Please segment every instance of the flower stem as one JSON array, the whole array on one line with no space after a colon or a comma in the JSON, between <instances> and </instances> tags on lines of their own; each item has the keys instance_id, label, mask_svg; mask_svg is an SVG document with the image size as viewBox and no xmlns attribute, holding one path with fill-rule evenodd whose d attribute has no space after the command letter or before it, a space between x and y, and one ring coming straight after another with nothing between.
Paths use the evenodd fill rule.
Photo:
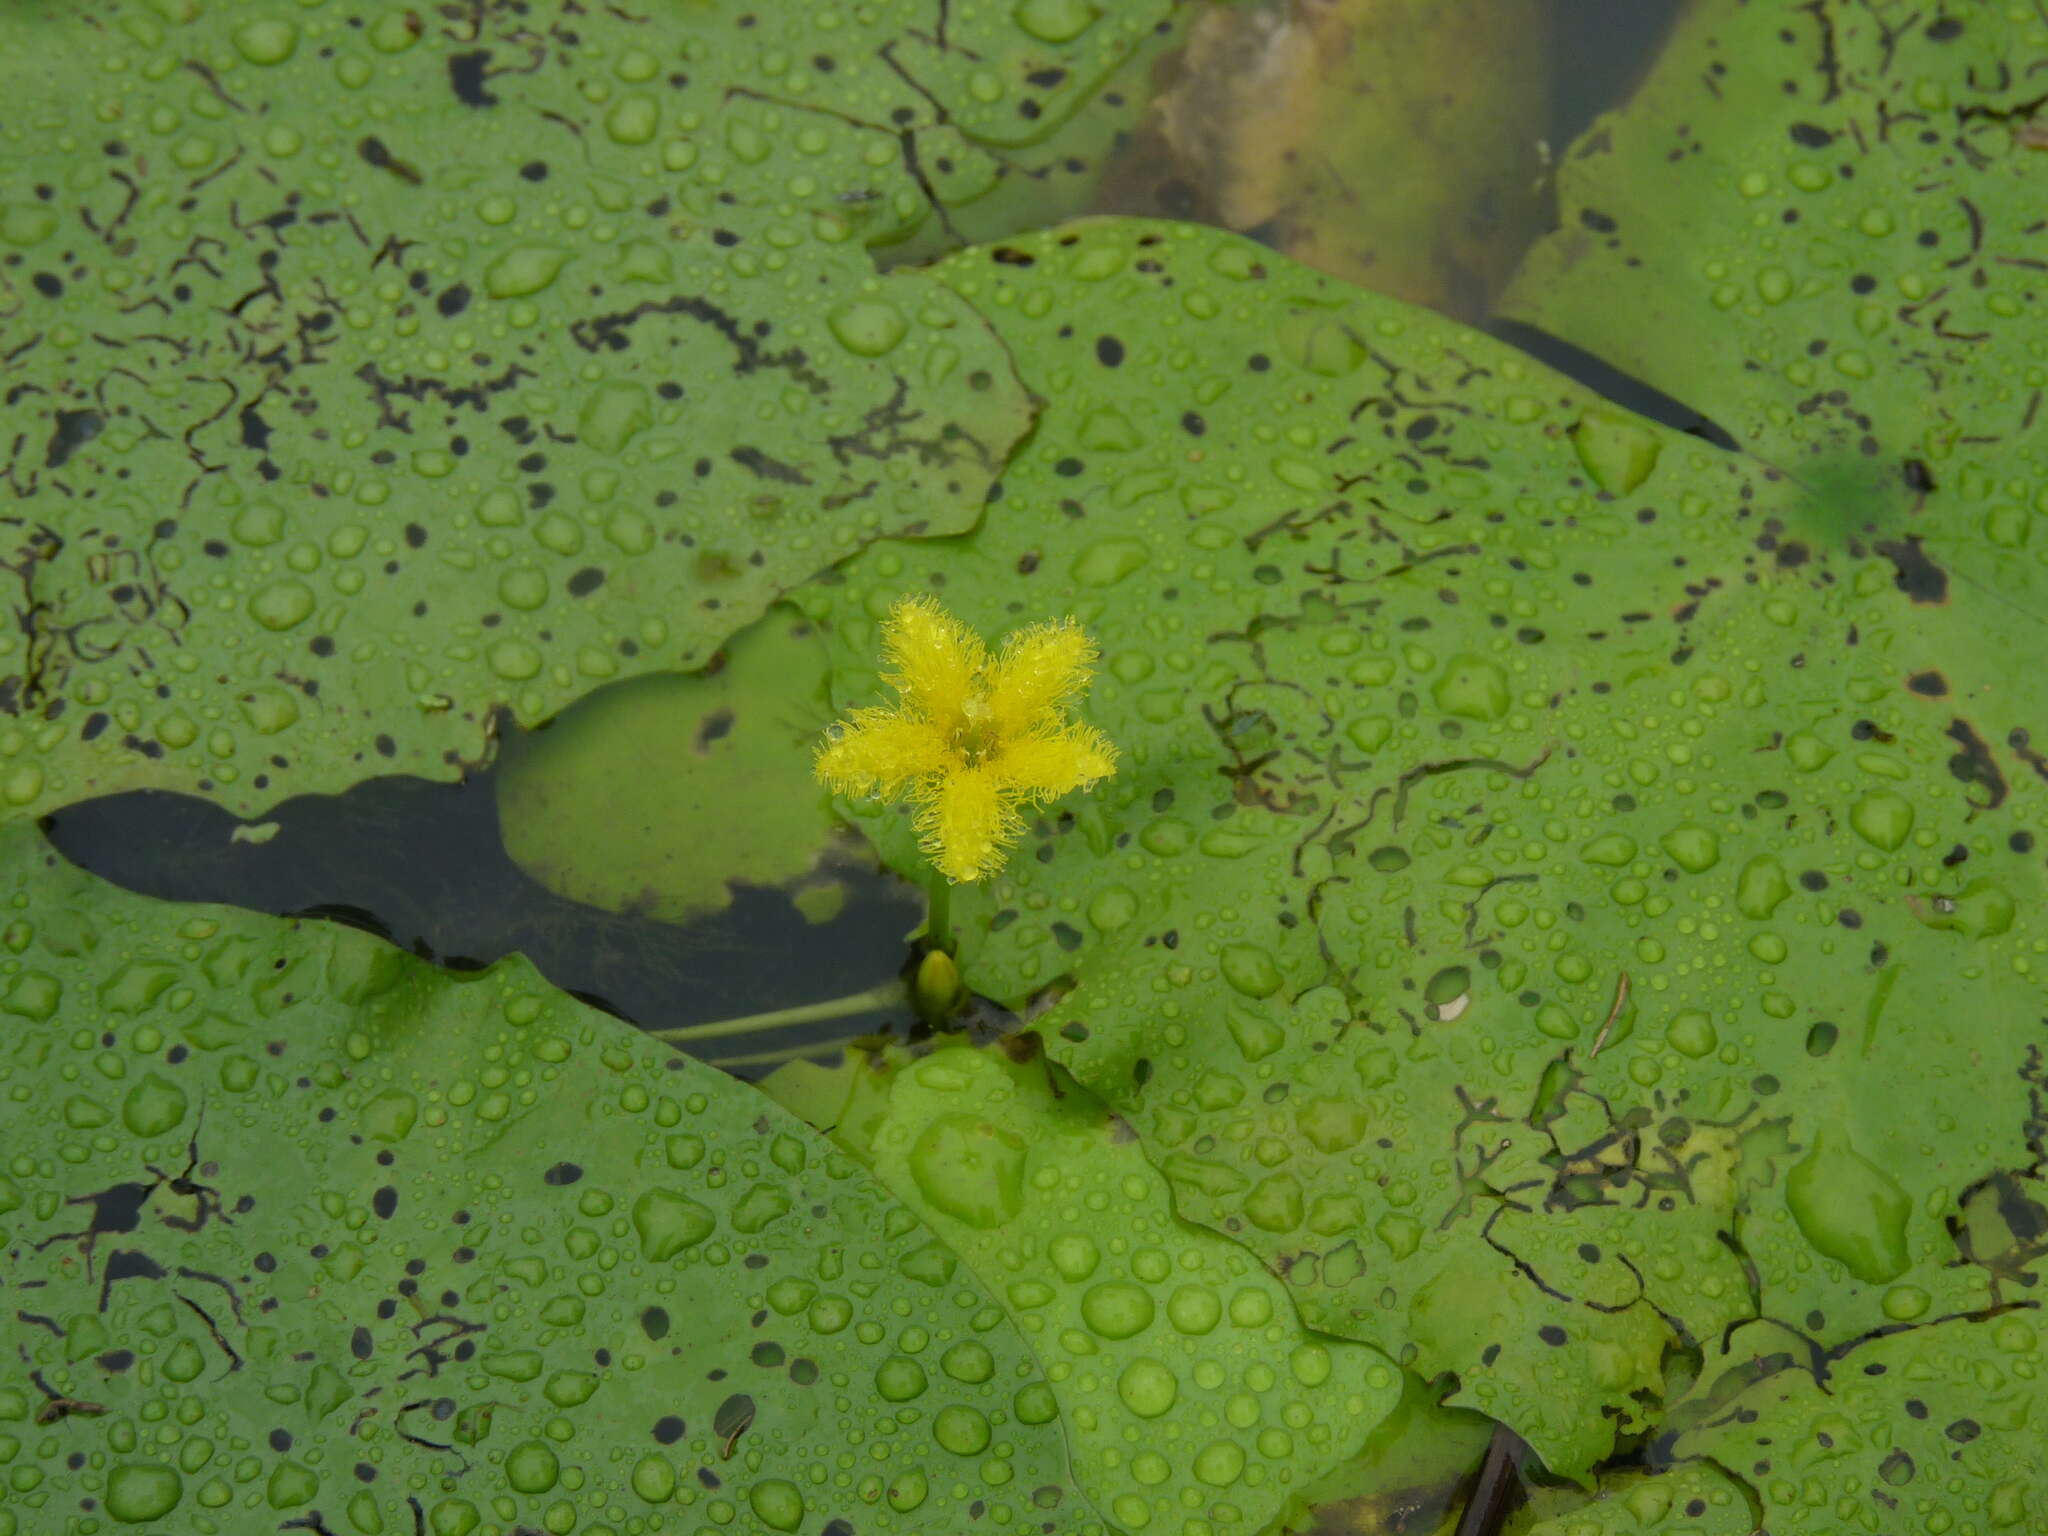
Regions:
<instances>
[{"instance_id":1,"label":"flower stem","mask_svg":"<svg viewBox=\"0 0 2048 1536\"><path fill-rule=\"evenodd\" d=\"M722 1057L706 1058L706 1065L727 1069L744 1066L780 1065L795 1059L820 1056L832 1052L841 1052L863 1040L875 1038L871 1035L853 1035L842 1038L818 1041Z\"/></svg>"},{"instance_id":2,"label":"flower stem","mask_svg":"<svg viewBox=\"0 0 2048 1536\"><path fill-rule=\"evenodd\" d=\"M927 885L928 913L925 937L930 948L952 955L956 949L951 920L951 883L935 869L931 874Z\"/></svg>"},{"instance_id":3,"label":"flower stem","mask_svg":"<svg viewBox=\"0 0 2048 1536\"><path fill-rule=\"evenodd\" d=\"M701 1024L646 1032L655 1038L673 1046L799 1024L841 1018L903 1006L906 1001L904 983L897 978L860 992L824 1001Z\"/></svg>"}]
</instances>

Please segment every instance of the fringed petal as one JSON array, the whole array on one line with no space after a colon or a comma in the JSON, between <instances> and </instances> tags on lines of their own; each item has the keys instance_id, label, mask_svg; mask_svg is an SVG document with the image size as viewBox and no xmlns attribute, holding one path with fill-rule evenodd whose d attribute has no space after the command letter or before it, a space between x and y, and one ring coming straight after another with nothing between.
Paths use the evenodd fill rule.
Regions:
<instances>
[{"instance_id":1,"label":"fringed petal","mask_svg":"<svg viewBox=\"0 0 2048 1536\"><path fill-rule=\"evenodd\" d=\"M926 793L916 822L924 851L945 878L953 882L972 882L993 874L1003 866L1010 847L1023 830L1022 821L998 776L986 764L949 773Z\"/></svg>"},{"instance_id":2,"label":"fringed petal","mask_svg":"<svg viewBox=\"0 0 2048 1536\"><path fill-rule=\"evenodd\" d=\"M944 736L930 721L907 718L893 709L868 708L855 710L846 722L835 727L819 750L814 764L816 777L833 793L855 797L877 793L892 797L911 781L945 773L957 761Z\"/></svg>"},{"instance_id":3,"label":"fringed petal","mask_svg":"<svg viewBox=\"0 0 2048 1536\"><path fill-rule=\"evenodd\" d=\"M987 765L1011 793L1032 803L1047 801L1088 786L1114 773L1117 754L1107 735L1087 724L1072 722L1052 731L1043 731L1005 743L997 756Z\"/></svg>"},{"instance_id":4,"label":"fringed petal","mask_svg":"<svg viewBox=\"0 0 2048 1536\"><path fill-rule=\"evenodd\" d=\"M988 673L989 707L995 731L1002 736L1022 736L1052 723L1049 718L1085 689L1098 651L1074 619L1032 625L1009 636Z\"/></svg>"},{"instance_id":5,"label":"fringed petal","mask_svg":"<svg viewBox=\"0 0 2048 1536\"><path fill-rule=\"evenodd\" d=\"M977 677L988 661L984 643L970 628L944 611L937 599L928 595L898 600L881 627L885 658L896 670L885 677L900 692L909 711L929 719L944 735L956 732L964 726L966 704L974 692Z\"/></svg>"}]
</instances>

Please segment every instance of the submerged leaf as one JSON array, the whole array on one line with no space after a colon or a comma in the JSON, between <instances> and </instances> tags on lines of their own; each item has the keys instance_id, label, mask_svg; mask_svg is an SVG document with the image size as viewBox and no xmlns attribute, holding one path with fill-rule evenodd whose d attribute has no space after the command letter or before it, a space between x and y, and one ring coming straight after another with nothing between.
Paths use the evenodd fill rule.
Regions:
<instances>
[{"instance_id":1,"label":"submerged leaf","mask_svg":"<svg viewBox=\"0 0 2048 1536\"><path fill-rule=\"evenodd\" d=\"M1199 201L1204 219L1256 237L1316 270L1472 321L1483 316L1543 218L1540 148L1550 71L1530 61L1548 50L1551 15L1538 0L1269 0L1265 3L1208 7L1199 14L1171 86L1155 103L1142 153L1119 168L1129 198L1121 207L1170 210L1171 192Z\"/></svg>"},{"instance_id":2,"label":"submerged leaf","mask_svg":"<svg viewBox=\"0 0 2048 1536\"><path fill-rule=\"evenodd\" d=\"M830 850L834 825L827 798L811 780L809 746L826 716L824 652L806 624L777 612L734 638L705 673L653 675L601 691L571 707L542 731L511 738L495 782L500 827L507 852L524 871L553 892L587 904L680 923L730 905L733 884L781 885L805 875Z\"/></svg>"}]
</instances>

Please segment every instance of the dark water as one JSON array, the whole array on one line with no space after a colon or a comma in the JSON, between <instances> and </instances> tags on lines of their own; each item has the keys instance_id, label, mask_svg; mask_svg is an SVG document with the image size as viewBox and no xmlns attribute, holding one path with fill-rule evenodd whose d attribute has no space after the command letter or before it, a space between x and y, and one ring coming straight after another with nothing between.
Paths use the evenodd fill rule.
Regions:
<instances>
[{"instance_id":1,"label":"dark water","mask_svg":"<svg viewBox=\"0 0 2048 1536\"><path fill-rule=\"evenodd\" d=\"M1591 124L1595 116L1624 100L1650 64L1671 24L1684 8L1684 0L1555 0L1549 62L1552 78L1550 145L1559 153Z\"/></svg>"},{"instance_id":2,"label":"dark water","mask_svg":"<svg viewBox=\"0 0 2048 1536\"><path fill-rule=\"evenodd\" d=\"M166 792L125 793L73 806L44 820L45 835L70 860L129 889L164 899L231 903L275 914L322 917L367 929L428 960L457 969L477 969L513 951L525 954L556 985L648 1029L675 1028L805 1004L870 988L895 976L904 961L904 936L922 919L922 895L876 867L842 873L850 897L831 922L809 923L781 890L736 886L730 908L684 927L588 906L554 895L515 866L500 842L495 785L489 772L452 786L403 777L373 780L339 796L304 796L283 802L264 818L279 830L264 844L230 840L242 822L210 801ZM884 1028L907 1029L909 1016L871 1013L705 1044L702 1054L713 1061ZM742 1062L731 1069L752 1077L766 1066Z\"/></svg>"},{"instance_id":3,"label":"dark water","mask_svg":"<svg viewBox=\"0 0 2048 1536\"><path fill-rule=\"evenodd\" d=\"M904 939L922 914L917 891L882 871L849 872L850 898L833 921L812 925L780 891L740 888L724 913L682 926L580 905L549 892L513 865L499 841L495 788L488 770L459 785L384 778L338 796L291 799L264 818L279 828L268 842L230 841L238 821L209 802L165 793L124 794L71 807L44 822L49 839L72 861L128 889L170 900L227 902L277 914L310 915L364 926L425 959L456 968L477 968L515 951L525 953L554 983L649 1029L666 1029L810 1003L871 988L898 974L906 958ZM1623 99L1647 66L1682 0L1557 0L1547 54L1550 73L1548 144L1556 156L1602 111ZM1585 385L1653 419L1715 439L1719 431L1680 405L1568 346L1523 327L1499 324L1496 333ZM860 1014L711 1043L702 1054L748 1076L766 1069L758 1057L806 1043L839 1041L864 1029L909 1030L907 1009Z\"/></svg>"}]
</instances>

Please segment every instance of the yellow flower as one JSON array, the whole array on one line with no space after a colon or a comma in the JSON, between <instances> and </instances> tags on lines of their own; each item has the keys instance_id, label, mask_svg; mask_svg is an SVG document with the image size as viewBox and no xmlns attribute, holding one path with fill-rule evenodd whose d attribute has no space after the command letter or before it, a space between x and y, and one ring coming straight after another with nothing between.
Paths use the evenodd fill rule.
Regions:
<instances>
[{"instance_id":1,"label":"yellow flower","mask_svg":"<svg viewBox=\"0 0 2048 1536\"><path fill-rule=\"evenodd\" d=\"M1073 619L1033 625L1011 634L993 658L976 634L928 596L898 600L881 628L885 658L896 669L883 677L901 696L896 706L858 709L830 730L815 762L817 777L836 794L893 797L907 790L918 805L916 824L926 854L950 882L976 881L999 870L1024 826L1018 807L1046 802L1113 774L1116 748L1098 729L1068 719L1067 708L1086 688L1097 650Z\"/></svg>"}]
</instances>

